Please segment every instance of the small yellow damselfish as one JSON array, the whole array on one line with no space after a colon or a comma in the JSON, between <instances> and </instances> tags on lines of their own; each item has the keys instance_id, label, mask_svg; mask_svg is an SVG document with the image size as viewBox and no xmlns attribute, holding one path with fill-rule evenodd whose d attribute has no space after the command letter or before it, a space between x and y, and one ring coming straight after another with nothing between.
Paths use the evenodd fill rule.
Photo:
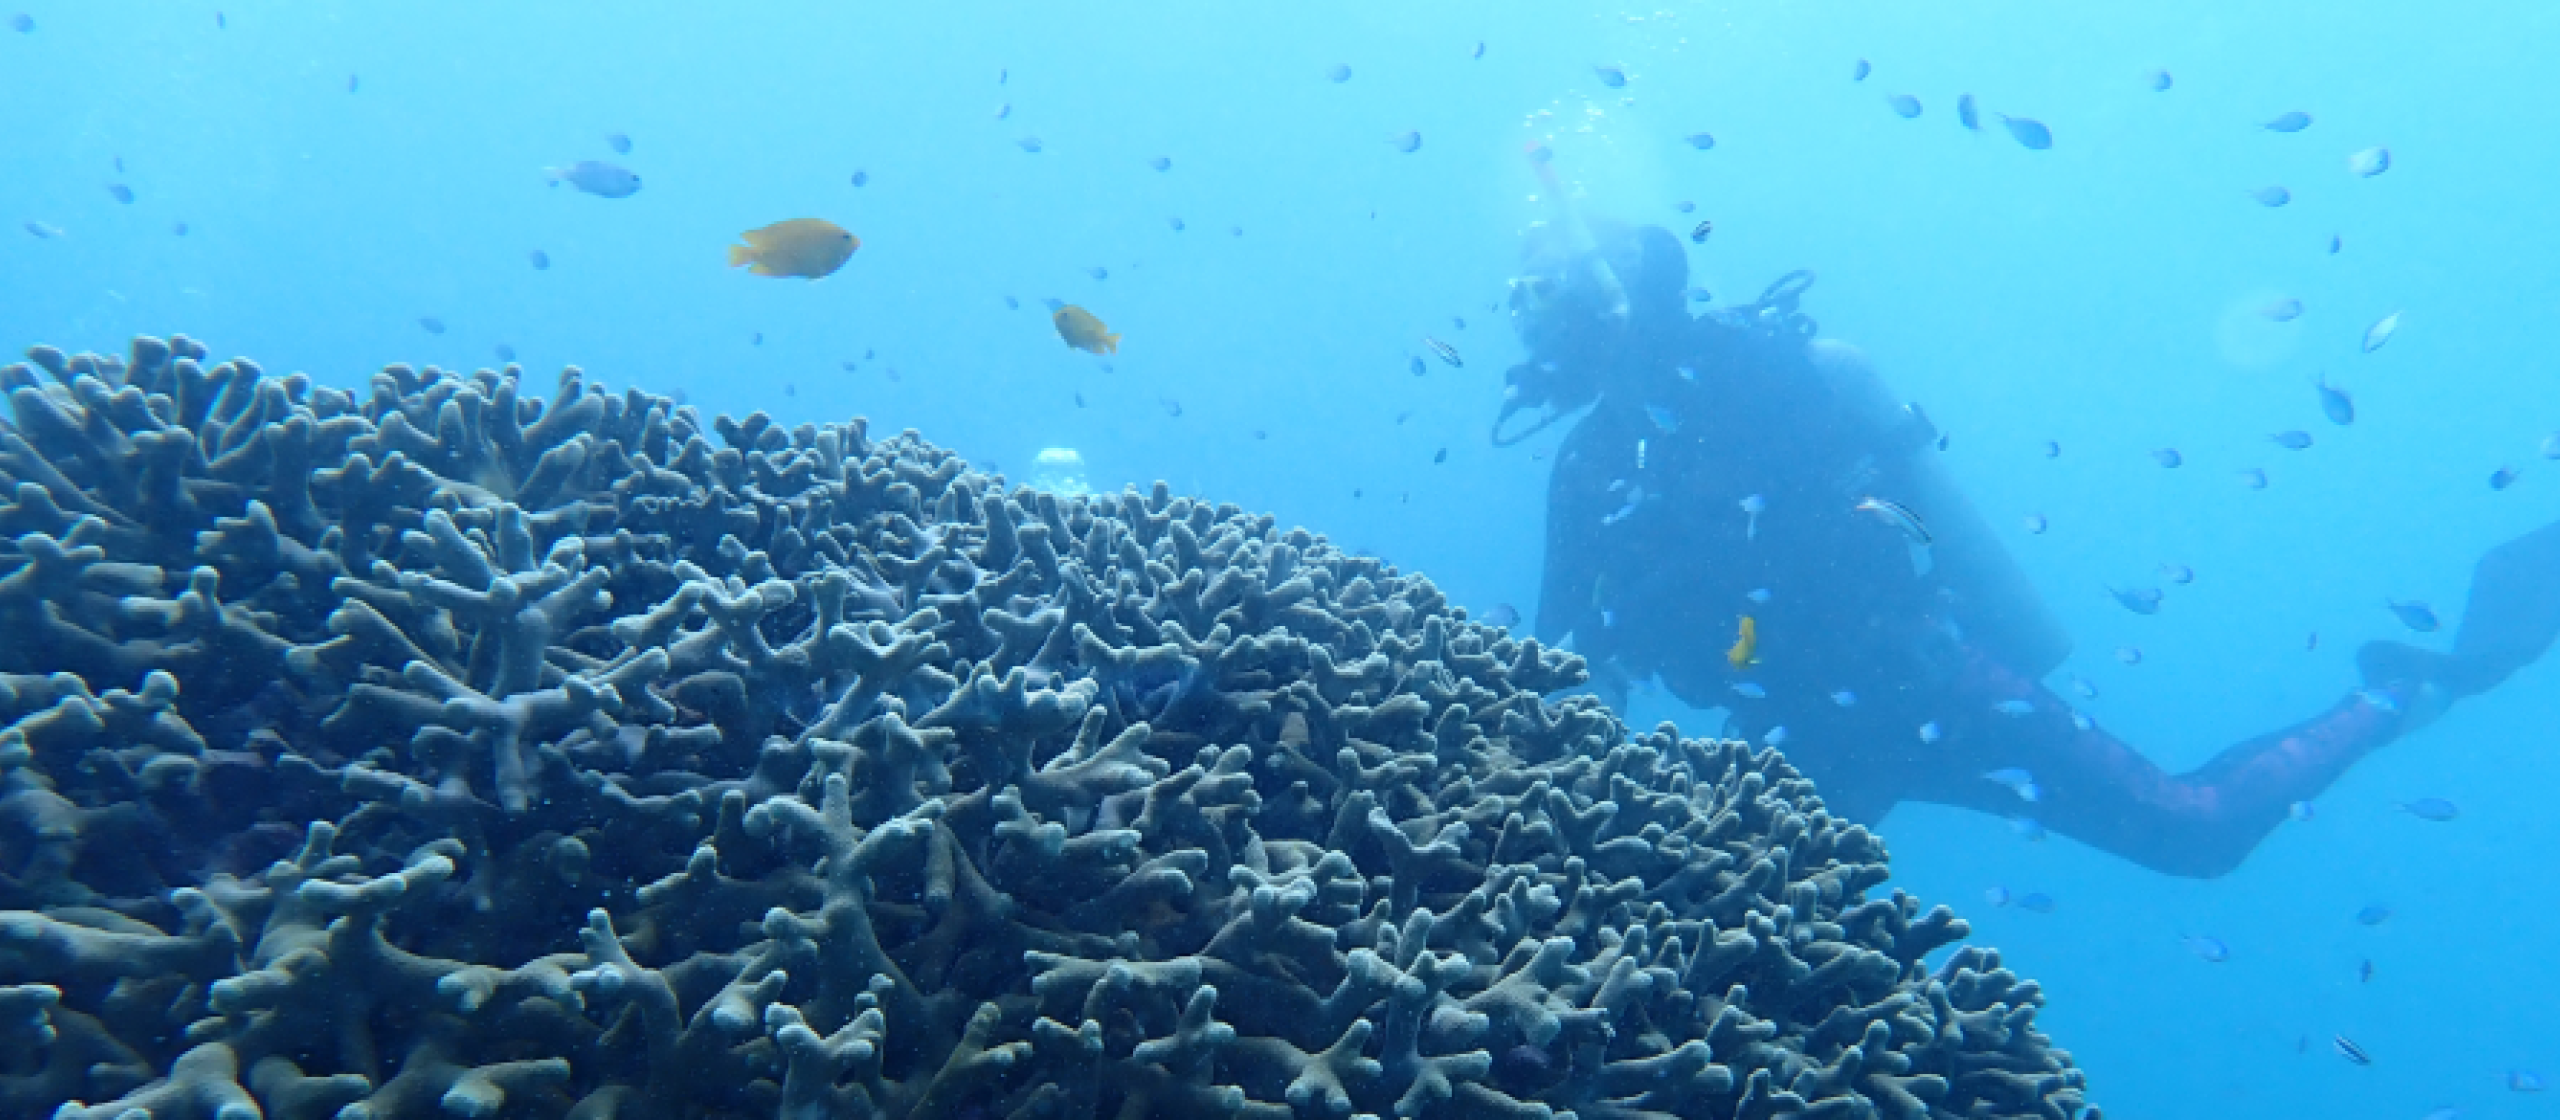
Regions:
<instances>
[{"instance_id":1,"label":"small yellow damselfish","mask_svg":"<svg viewBox=\"0 0 2560 1120\"><path fill-rule=\"evenodd\" d=\"M1756 654L1757 639L1755 619L1746 615L1740 619L1737 639L1725 654L1731 665L1737 672L1760 662Z\"/></svg>"}]
</instances>

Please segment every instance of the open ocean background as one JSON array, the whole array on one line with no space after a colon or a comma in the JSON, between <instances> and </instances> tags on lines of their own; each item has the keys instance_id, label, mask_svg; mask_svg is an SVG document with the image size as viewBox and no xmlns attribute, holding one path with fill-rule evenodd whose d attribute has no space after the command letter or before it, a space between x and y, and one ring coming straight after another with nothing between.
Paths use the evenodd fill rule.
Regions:
<instances>
[{"instance_id":1,"label":"open ocean background","mask_svg":"<svg viewBox=\"0 0 2560 1120\"><path fill-rule=\"evenodd\" d=\"M2479 550L2560 517L2560 467L2536 453L2560 421L2553 343L2560 5L2107 3L1245 4L237 2L154 0L18 0L33 30L0 32L0 343L119 351L132 333L175 333L350 387L387 362L475 367L509 344L542 386L558 366L793 423L865 414L1026 478L1039 448L1077 447L1097 488L1153 482L1276 514L1429 575L1463 605L1535 607L1549 436L1506 452L1485 438L1517 347L1496 312L1524 225L1546 214L1521 149L1543 141L1593 213L1717 233L1690 253L1695 282L1737 303L1789 268L1821 273L1804 306L1952 435L1945 459L2073 632L2094 715L2173 770L2322 708L2352 686L2355 645L2399 632L2382 600L2422 598L2454 618ZM1993 818L1907 805L1884 822L1902 888L1954 907L2053 999L2041 1024L2077 1057L2108 1117L2550 1117L2560 1101L2506 1089L2508 1069L2560 1074L2560 960L2553 948L2560 665L2543 663L2366 762L2223 880L2171 880L2059 839L2030 845ZM863 238L856 258L823 283L759 279L721 267L737 232L792 217L827 217ZM1083 304L1127 337L1108 361L1063 348L1038 300ZM614 159L646 181L626 200L545 188L544 167ZM1962 94L2053 127L2050 152L1956 124ZM2162 561L2197 571L2154 618L2118 609L2101 584L2156 583ZM1630 722L1711 735L1719 717L1640 691ZM2354 427L2320 419L2316 376L2357 395ZM2051 893L2053 914L1989 907L1989 887ZM1408 371L1427 333L1458 348L1466 366ZM2461 819L2430 824L2393 807L2420 795L2457 801ZM2388 144L2391 171L2359 179L2349 152ZM2391 345L2360 353L2367 325L2402 311ZM2183 934L2227 941L2226 964L2190 955ZM2316 124L2289 136L2256 125L2297 108ZM2359 1069L2329 1050L2344 1032L2376 1059ZM2309 310L2279 325L2257 310L2288 295ZM2265 435L2299 427L2318 445L2285 452ZM2247 196L2274 183L2295 195L2277 210ZM2371 902L2397 912L2372 928L2350 917ZM1924 102L1918 120L1886 109L1895 92Z\"/></svg>"}]
</instances>

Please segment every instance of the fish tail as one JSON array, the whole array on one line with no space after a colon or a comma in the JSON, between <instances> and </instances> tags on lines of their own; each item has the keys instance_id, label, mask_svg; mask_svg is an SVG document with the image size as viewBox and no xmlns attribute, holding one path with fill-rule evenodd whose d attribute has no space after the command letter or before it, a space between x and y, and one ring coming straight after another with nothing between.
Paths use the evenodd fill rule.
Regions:
<instances>
[{"instance_id":1,"label":"fish tail","mask_svg":"<svg viewBox=\"0 0 2560 1120\"><path fill-rule=\"evenodd\" d=\"M1121 335L1117 333L1109 333L1104 335L1102 348L1107 353L1116 354Z\"/></svg>"},{"instance_id":2,"label":"fish tail","mask_svg":"<svg viewBox=\"0 0 2560 1120\"><path fill-rule=\"evenodd\" d=\"M727 251L728 266L734 268L748 263L753 260L753 251L750 247L742 245L731 245Z\"/></svg>"}]
</instances>

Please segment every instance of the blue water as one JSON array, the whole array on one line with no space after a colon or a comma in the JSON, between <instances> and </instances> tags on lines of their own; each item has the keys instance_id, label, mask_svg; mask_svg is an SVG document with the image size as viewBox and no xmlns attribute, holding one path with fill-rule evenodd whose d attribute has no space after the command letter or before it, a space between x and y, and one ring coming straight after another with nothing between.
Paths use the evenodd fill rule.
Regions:
<instances>
[{"instance_id":1,"label":"blue water","mask_svg":"<svg viewBox=\"0 0 2560 1120\"><path fill-rule=\"evenodd\" d=\"M2354 644L2395 631L2386 596L2457 607L2479 550L2560 516L2560 468L2535 453L2560 416L2548 346L2560 236L2548 212L2560 7L2319 4L1918 5L998 4L521 5L323 2L209 4L87 0L26 4L36 29L1 34L0 341L115 350L130 333L180 331L333 384L359 385L382 363L492 364L494 349L793 423L862 414L1024 474L1040 447L1079 448L1098 487L1153 481L1263 510L1430 574L1462 604L1535 606L1548 438L1503 452L1484 438L1516 349L1495 313L1522 228L1547 213L1521 148L1543 141L1586 209L1686 229L1688 199L1717 231L1690 259L1698 283L1734 301L1791 267L1820 271L1806 308L1951 433L1946 461L2078 639L2070 669L2105 690L2089 710L2173 770L2328 704L2351 686ZM2503 1088L2506 1068L2560 1069L2560 977L2548 959L2560 671L2542 664L2362 765L2225 879L2170 880L2061 840L2029 845L1992 818L1906 806L1885 822L1903 887L1955 905L2053 998L2042 1024L2079 1058L2110 1117L2547 1115L2552 1102ZM803 215L834 219L864 239L852 263L821 283L753 278L721 266L738 231ZM1062 348L1038 301L1086 305L1127 338L1108 361ZM615 158L647 183L622 201L545 187L544 167ZM2054 128L2050 152L1956 125L1960 92ZM2149 582L2165 560L2198 572L2155 618L2122 612L2100 585ZM1631 719L1712 732L1717 718L1640 690ZM2315 376L2357 394L2352 429L2320 420ZM2460 820L2433 825L2391 808L2421 794L2460 802ZM2055 895L2054 914L1987 907L1990 886ZM1407 371L1428 333L1457 347L1466 367ZM2360 353L2364 327L2396 310L2404 326L2386 348ZM2351 176L2349 151L2390 146L2388 174ZM2343 1031L2377 1058L2357 1069L2328 1051ZM2298 135L2254 126L2294 108L2317 119ZM2188 954L2183 934L2228 942L2221 965ZM2287 295L2309 311L2281 325L2256 310ZM2319 443L2291 453L2263 437L2298 427ZM2247 192L2275 183L2295 201L2267 210ZM2398 912L2371 929L2350 916L2375 901ZM1893 92L1922 99L1916 121L1886 110ZM2485 481L2501 464L2524 468L2505 493Z\"/></svg>"}]
</instances>

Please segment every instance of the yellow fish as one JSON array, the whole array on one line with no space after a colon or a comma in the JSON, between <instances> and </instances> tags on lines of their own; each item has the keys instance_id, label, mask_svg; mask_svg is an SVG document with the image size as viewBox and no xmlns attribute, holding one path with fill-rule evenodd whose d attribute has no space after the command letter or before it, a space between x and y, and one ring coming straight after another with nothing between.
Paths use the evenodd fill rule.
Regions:
<instances>
[{"instance_id":1,"label":"yellow fish","mask_svg":"<svg viewBox=\"0 0 2560 1120\"><path fill-rule=\"evenodd\" d=\"M1756 653L1756 624L1752 616L1741 617L1737 641L1728 649L1726 657L1736 672L1759 663Z\"/></svg>"},{"instance_id":2,"label":"yellow fish","mask_svg":"<svg viewBox=\"0 0 2560 1120\"><path fill-rule=\"evenodd\" d=\"M757 276L798 277L813 280L827 276L842 266L860 245L859 239L847 230L823 219L804 218L781 221L740 235L745 244L728 247L728 262L731 267L746 266Z\"/></svg>"},{"instance_id":3,"label":"yellow fish","mask_svg":"<svg viewBox=\"0 0 2560 1120\"><path fill-rule=\"evenodd\" d=\"M1053 324L1068 347L1099 355L1115 354L1121 335L1109 332L1104 323L1092 314L1079 306L1068 304L1059 307L1053 314Z\"/></svg>"}]
</instances>

